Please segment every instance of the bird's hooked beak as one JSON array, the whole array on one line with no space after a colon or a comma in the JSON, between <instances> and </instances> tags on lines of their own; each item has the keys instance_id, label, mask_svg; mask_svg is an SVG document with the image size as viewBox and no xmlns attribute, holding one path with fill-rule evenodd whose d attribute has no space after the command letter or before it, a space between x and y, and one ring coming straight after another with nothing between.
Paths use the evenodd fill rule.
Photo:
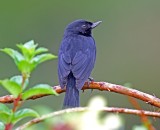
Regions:
<instances>
[{"instance_id":1,"label":"bird's hooked beak","mask_svg":"<svg viewBox=\"0 0 160 130\"><path fill-rule=\"evenodd\" d=\"M102 21L97 21L99 22L94 22L91 26L92 29L99 25Z\"/></svg>"}]
</instances>

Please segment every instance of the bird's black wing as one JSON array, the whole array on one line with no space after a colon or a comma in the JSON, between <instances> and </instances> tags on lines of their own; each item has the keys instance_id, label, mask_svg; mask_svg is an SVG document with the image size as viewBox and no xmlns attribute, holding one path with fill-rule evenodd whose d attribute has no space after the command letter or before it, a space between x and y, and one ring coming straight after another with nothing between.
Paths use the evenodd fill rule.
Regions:
<instances>
[{"instance_id":1,"label":"bird's black wing","mask_svg":"<svg viewBox=\"0 0 160 130\"><path fill-rule=\"evenodd\" d=\"M65 47L66 47L65 45L67 41L64 39L61 44L61 46L59 50L58 59L58 76L60 85L63 89L66 85L67 83L67 76L69 75L71 66L71 58L69 54L66 50Z\"/></svg>"},{"instance_id":2,"label":"bird's black wing","mask_svg":"<svg viewBox=\"0 0 160 130\"><path fill-rule=\"evenodd\" d=\"M66 39L68 38L63 39L59 52L58 69L59 82L61 87L63 88L66 86L69 74L71 71L76 79L76 87L79 89L81 89L89 77L94 66L96 57L96 49L94 40L92 37L84 38L80 38Z\"/></svg>"},{"instance_id":3,"label":"bird's black wing","mask_svg":"<svg viewBox=\"0 0 160 130\"><path fill-rule=\"evenodd\" d=\"M82 48L78 51L77 52L72 61L71 70L76 79L76 87L79 89L81 89L89 77L94 66L96 57L96 49L94 39L91 37L87 39L82 41L83 42L82 45L83 43L83 48Z\"/></svg>"}]
</instances>

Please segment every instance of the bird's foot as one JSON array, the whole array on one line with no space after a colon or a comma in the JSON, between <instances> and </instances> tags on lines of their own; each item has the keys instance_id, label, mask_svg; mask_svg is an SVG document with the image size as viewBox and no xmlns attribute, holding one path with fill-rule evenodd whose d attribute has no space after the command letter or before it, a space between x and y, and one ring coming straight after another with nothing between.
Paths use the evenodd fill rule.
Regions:
<instances>
[{"instance_id":1,"label":"bird's foot","mask_svg":"<svg viewBox=\"0 0 160 130\"><path fill-rule=\"evenodd\" d=\"M93 77L89 77L87 81L87 86L90 87L90 83L94 82L94 81Z\"/></svg>"},{"instance_id":2,"label":"bird's foot","mask_svg":"<svg viewBox=\"0 0 160 130\"><path fill-rule=\"evenodd\" d=\"M87 87L89 88L90 87L90 83L94 82L94 79L91 77L90 76L86 82ZM81 90L84 92L84 89ZM93 90L92 88L91 93Z\"/></svg>"},{"instance_id":3,"label":"bird's foot","mask_svg":"<svg viewBox=\"0 0 160 130\"><path fill-rule=\"evenodd\" d=\"M93 77L89 77L87 81L87 82L88 87L90 87L90 83L94 82L94 81ZM91 94L93 91L93 89L91 89Z\"/></svg>"},{"instance_id":4,"label":"bird's foot","mask_svg":"<svg viewBox=\"0 0 160 130\"><path fill-rule=\"evenodd\" d=\"M93 77L89 77L88 79L90 82L94 82L94 78Z\"/></svg>"}]
</instances>

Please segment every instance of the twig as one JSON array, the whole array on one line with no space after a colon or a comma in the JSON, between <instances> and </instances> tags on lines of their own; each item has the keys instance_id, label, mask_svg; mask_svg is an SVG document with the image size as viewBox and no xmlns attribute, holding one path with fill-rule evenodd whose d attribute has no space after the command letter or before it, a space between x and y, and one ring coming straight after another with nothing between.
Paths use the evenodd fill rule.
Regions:
<instances>
[{"instance_id":1,"label":"twig","mask_svg":"<svg viewBox=\"0 0 160 130\"><path fill-rule=\"evenodd\" d=\"M83 86L82 90L89 89L96 89L102 91L109 91L119 93L125 95L131 96L146 102L147 103L160 108L160 99L146 93L133 89L129 88L119 85L109 83L105 82L91 82L88 86L88 83L87 83ZM7 96L0 97L0 102L3 103L11 103L15 100L14 99L12 95L5 95ZM65 92L65 90L63 90L59 87L61 86L54 86L53 88L56 92L60 94L61 93ZM40 95L36 95L32 97L31 97L28 99L32 99L32 100L46 96L49 96L47 95L42 94Z\"/></svg>"},{"instance_id":2,"label":"twig","mask_svg":"<svg viewBox=\"0 0 160 130\"><path fill-rule=\"evenodd\" d=\"M135 109L140 110L142 111L142 114L140 115L141 121L145 127L149 130L156 130L152 124L151 123L148 117L143 113L143 110L135 98L131 97L129 97L129 100L132 105Z\"/></svg>"},{"instance_id":3,"label":"twig","mask_svg":"<svg viewBox=\"0 0 160 130\"><path fill-rule=\"evenodd\" d=\"M145 114L143 115L155 117L160 117L160 113L158 112L153 112L141 110L128 109L124 108L107 107L98 108L94 109L96 108L86 107L80 107L78 108L72 108L58 111L48 114L42 116L38 118L36 118L28 122L17 128L15 129L18 130L23 130L28 127L34 124L36 124L45 120L46 119L60 115L64 114L65 113L77 112L92 111L90 110L99 111L111 112L122 113L129 114L140 115Z\"/></svg>"}]
</instances>

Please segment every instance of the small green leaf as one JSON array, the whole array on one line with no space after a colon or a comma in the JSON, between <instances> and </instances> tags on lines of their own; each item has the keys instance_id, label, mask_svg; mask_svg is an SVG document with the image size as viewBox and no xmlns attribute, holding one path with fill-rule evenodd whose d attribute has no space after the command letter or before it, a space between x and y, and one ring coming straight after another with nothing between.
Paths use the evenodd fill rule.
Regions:
<instances>
[{"instance_id":1,"label":"small green leaf","mask_svg":"<svg viewBox=\"0 0 160 130\"><path fill-rule=\"evenodd\" d=\"M2 112L2 111L10 114L10 109L4 104L0 103L0 112Z\"/></svg>"},{"instance_id":2,"label":"small green leaf","mask_svg":"<svg viewBox=\"0 0 160 130\"><path fill-rule=\"evenodd\" d=\"M30 74L35 67L34 63L30 63L29 61L23 60L19 62L18 67L18 69L22 72L20 73L25 73Z\"/></svg>"},{"instance_id":3,"label":"small green leaf","mask_svg":"<svg viewBox=\"0 0 160 130\"><path fill-rule=\"evenodd\" d=\"M23 45L24 44L17 44L17 47L20 49L24 56L27 61L30 61L35 55L35 50L38 45L39 44L34 44L34 41L32 40L28 42Z\"/></svg>"},{"instance_id":4,"label":"small green leaf","mask_svg":"<svg viewBox=\"0 0 160 130\"><path fill-rule=\"evenodd\" d=\"M18 53L20 52L14 50L10 48L5 48L0 50L3 52L4 52L13 58L15 63L16 63L16 65L20 62L18 61L24 60L24 57L20 54L22 53Z\"/></svg>"},{"instance_id":5,"label":"small green leaf","mask_svg":"<svg viewBox=\"0 0 160 130\"><path fill-rule=\"evenodd\" d=\"M30 41L25 43L24 46L25 48L30 49L34 49L35 51L35 49L38 45L39 44L34 44L34 40L32 40Z\"/></svg>"},{"instance_id":6,"label":"small green leaf","mask_svg":"<svg viewBox=\"0 0 160 130\"><path fill-rule=\"evenodd\" d=\"M5 130L5 126L4 123L0 122L0 130Z\"/></svg>"},{"instance_id":7,"label":"small green leaf","mask_svg":"<svg viewBox=\"0 0 160 130\"><path fill-rule=\"evenodd\" d=\"M47 48L41 47L39 48L35 51L35 53L36 55L42 53L47 52L49 50Z\"/></svg>"},{"instance_id":8,"label":"small green leaf","mask_svg":"<svg viewBox=\"0 0 160 130\"><path fill-rule=\"evenodd\" d=\"M25 58L25 60L29 61L34 55L34 50L30 49L32 50L30 50L24 47L25 46L21 44L17 44L17 47L20 49L23 54Z\"/></svg>"},{"instance_id":9,"label":"small green leaf","mask_svg":"<svg viewBox=\"0 0 160 130\"><path fill-rule=\"evenodd\" d=\"M0 120L4 123L5 123L9 122L12 112L11 111L7 106L1 103L0 104Z\"/></svg>"},{"instance_id":10,"label":"small green leaf","mask_svg":"<svg viewBox=\"0 0 160 130\"><path fill-rule=\"evenodd\" d=\"M57 94L52 88L52 87L46 84L41 84L37 85L31 88L22 94L22 99L24 99L24 100L29 98L30 97L40 94L50 94L57 95Z\"/></svg>"},{"instance_id":11,"label":"small green leaf","mask_svg":"<svg viewBox=\"0 0 160 130\"><path fill-rule=\"evenodd\" d=\"M6 79L5 80L1 80L0 83L0 85L1 83L3 87L10 93L15 97L16 97L20 94L22 89L20 85L14 81L13 81Z\"/></svg>"},{"instance_id":12,"label":"small green leaf","mask_svg":"<svg viewBox=\"0 0 160 130\"><path fill-rule=\"evenodd\" d=\"M22 79L23 81L22 76L18 75L19 76L15 76L10 79L10 81L13 81L17 83L18 84L20 85L18 86L22 86ZM27 78L24 83L23 88L24 89L28 86L29 82L29 80Z\"/></svg>"},{"instance_id":13,"label":"small green leaf","mask_svg":"<svg viewBox=\"0 0 160 130\"><path fill-rule=\"evenodd\" d=\"M14 113L12 120L12 124L13 122L14 124L19 121L26 117L39 117L39 114L35 111L31 109L27 108L23 109L22 109Z\"/></svg>"},{"instance_id":14,"label":"small green leaf","mask_svg":"<svg viewBox=\"0 0 160 130\"><path fill-rule=\"evenodd\" d=\"M47 53L45 54L43 54L35 56L32 60L32 62L36 63L37 65L43 62L48 60L57 58L57 56Z\"/></svg>"},{"instance_id":15,"label":"small green leaf","mask_svg":"<svg viewBox=\"0 0 160 130\"><path fill-rule=\"evenodd\" d=\"M9 114L10 114L11 111L10 110L7 106L1 103L0 104L0 112L5 112Z\"/></svg>"}]
</instances>

